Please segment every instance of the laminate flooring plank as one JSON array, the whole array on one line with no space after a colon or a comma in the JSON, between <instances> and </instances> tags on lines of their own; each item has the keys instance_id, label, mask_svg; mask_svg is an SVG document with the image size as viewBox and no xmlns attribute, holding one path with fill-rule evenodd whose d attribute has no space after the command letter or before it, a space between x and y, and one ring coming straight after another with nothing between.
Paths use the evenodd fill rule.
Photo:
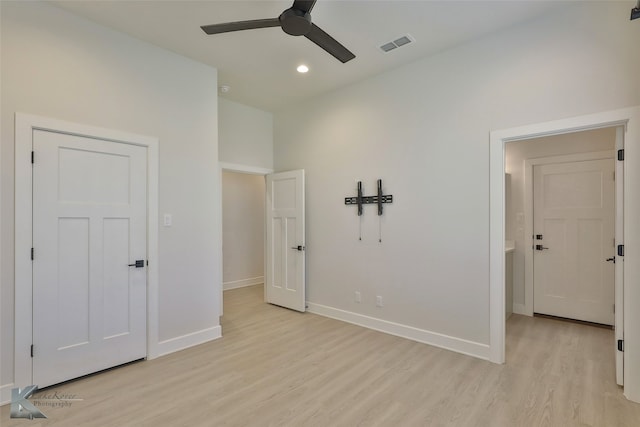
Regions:
<instances>
[{"instance_id":1,"label":"laminate flooring plank","mask_svg":"<svg viewBox=\"0 0 640 427\"><path fill-rule=\"evenodd\" d=\"M224 291L223 338L149 361L138 362L53 387L40 393L71 393L82 399L62 408L41 407L49 419L29 421L28 426L103 427L107 426L199 427L239 426L346 427L422 427L452 426L459 427L528 427L551 426L638 427L640 423L640 405L627 401L615 383L614 336L612 330L552 319L512 315L507 324L506 365L499 365L309 313L300 313L264 303L263 285ZM9 404L0 409L0 427L24 426L26 421L9 419Z\"/></svg>"}]
</instances>

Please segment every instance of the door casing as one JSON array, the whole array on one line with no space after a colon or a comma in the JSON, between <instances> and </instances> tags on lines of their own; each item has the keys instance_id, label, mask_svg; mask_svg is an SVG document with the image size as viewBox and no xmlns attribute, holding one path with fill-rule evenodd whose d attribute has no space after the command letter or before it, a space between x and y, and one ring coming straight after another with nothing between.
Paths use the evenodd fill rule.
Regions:
<instances>
[{"instance_id":1,"label":"door casing","mask_svg":"<svg viewBox=\"0 0 640 427\"><path fill-rule=\"evenodd\" d=\"M149 263L147 273L147 360L158 356L158 179L158 138L80 124L39 116L21 113L16 113L15 120L15 252L14 377L13 386L24 387L32 384L32 359L29 354L32 343L32 298L32 262L30 257L32 241L32 176L31 157L34 129L75 135L146 147L147 152L147 255Z\"/></svg>"}]
</instances>

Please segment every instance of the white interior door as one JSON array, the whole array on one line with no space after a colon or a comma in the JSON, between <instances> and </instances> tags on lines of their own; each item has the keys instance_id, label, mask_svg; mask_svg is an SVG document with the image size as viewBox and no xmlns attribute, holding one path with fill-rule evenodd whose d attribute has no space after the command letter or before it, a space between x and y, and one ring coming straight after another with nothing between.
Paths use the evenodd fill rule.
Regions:
<instances>
[{"instance_id":1,"label":"white interior door","mask_svg":"<svg viewBox=\"0 0 640 427\"><path fill-rule=\"evenodd\" d=\"M305 287L305 225L304 170L293 171L266 175L266 265L265 292L267 302L273 304L303 312L306 308Z\"/></svg>"},{"instance_id":2,"label":"white interior door","mask_svg":"<svg viewBox=\"0 0 640 427\"><path fill-rule=\"evenodd\" d=\"M614 228L615 218L614 160L612 159L585 161L534 166L534 312L609 325L614 325L614 264L611 259L615 256Z\"/></svg>"},{"instance_id":3,"label":"white interior door","mask_svg":"<svg viewBox=\"0 0 640 427\"><path fill-rule=\"evenodd\" d=\"M624 385L624 353L618 349L617 342L624 339L624 256L616 257L615 272L615 338L614 349L616 356L616 380L618 385ZM615 225L616 245L624 245L624 161L619 159L615 162L616 180L615 184L616 190L616 218ZM617 152L624 149L624 128L619 126L616 130L616 148Z\"/></svg>"},{"instance_id":4,"label":"white interior door","mask_svg":"<svg viewBox=\"0 0 640 427\"><path fill-rule=\"evenodd\" d=\"M146 267L128 266L138 260L146 260L147 225L146 220L146 148L132 145L45 131L34 131L33 144L35 161L33 167L33 244L34 250L33 273L33 380L40 388L145 357L146 353Z\"/></svg>"}]
</instances>

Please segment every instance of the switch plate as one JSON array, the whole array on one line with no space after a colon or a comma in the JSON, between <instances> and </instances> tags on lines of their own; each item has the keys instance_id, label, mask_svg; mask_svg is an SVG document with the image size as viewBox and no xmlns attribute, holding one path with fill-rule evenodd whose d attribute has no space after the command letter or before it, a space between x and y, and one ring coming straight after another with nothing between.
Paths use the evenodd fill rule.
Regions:
<instances>
[{"instance_id":1,"label":"switch plate","mask_svg":"<svg viewBox=\"0 0 640 427\"><path fill-rule=\"evenodd\" d=\"M357 303L361 303L362 299L361 298L361 293L358 291L356 291L355 294L355 302Z\"/></svg>"},{"instance_id":2,"label":"switch plate","mask_svg":"<svg viewBox=\"0 0 640 427\"><path fill-rule=\"evenodd\" d=\"M166 227L170 227L172 224L172 215L170 214L164 214L164 226Z\"/></svg>"},{"instance_id":3,"label":"switch plate","mask_svg":"<svg viewBox=\"0 0 640 427\"><path fill-rule=\"evenodd\" d=\"M383 301L382 296L376 296L376 306L379 307L383 307Z\"/></svg>"}]
</instances>

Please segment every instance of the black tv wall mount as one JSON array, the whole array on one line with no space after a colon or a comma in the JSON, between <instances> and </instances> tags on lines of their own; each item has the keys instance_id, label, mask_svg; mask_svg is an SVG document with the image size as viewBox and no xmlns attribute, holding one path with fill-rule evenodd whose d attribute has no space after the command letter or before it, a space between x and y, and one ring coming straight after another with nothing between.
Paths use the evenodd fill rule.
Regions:
<instances>
[{"instance_id":1,"label":"black tv wall mount","mask_svg":"<svg viewBox=\"0 0 640 427\"><path fill-rule=\"evenodd\" d=\"M362 187L362 182L358 180L357 187L357 196L353 197L345 197L345 205L357 205L358 207L357 212L360 217L363 213L363 205L368 204L377 204L378 208L378 215L381 216L383 212L383 204L389 203L393 203L393 195L384 195L382 192L382 179L377 179L377 194L373 196L363 196Z\"/></svg>"}]
</instances>

